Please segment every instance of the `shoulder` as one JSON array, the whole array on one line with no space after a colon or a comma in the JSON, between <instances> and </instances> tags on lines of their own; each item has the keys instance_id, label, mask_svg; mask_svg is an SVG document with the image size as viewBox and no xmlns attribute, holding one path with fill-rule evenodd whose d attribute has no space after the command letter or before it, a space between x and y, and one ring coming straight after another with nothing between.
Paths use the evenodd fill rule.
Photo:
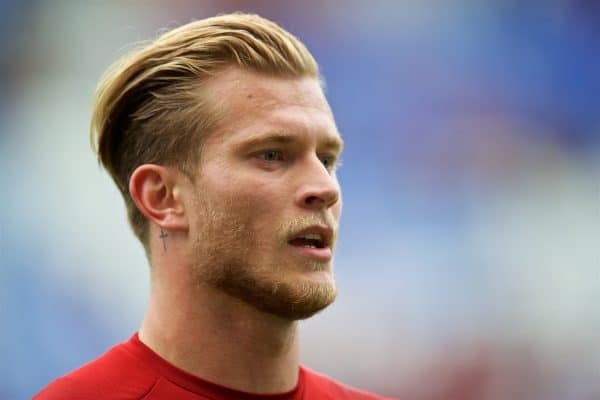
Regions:
<instances>
[{"instance_id":1,"label":"shoulder","mask_svg":"<svg viewBox=\"0 0 600 400\"><path fill-rule=\"evenodd\" d=\"M324 375L302 367L302 371L305 377L305 381L307 398L329 399L342 400L393 400L346 385Z\"/></svg>"},{"instance_id":2,"label":"shoulder","mask_svg":"<svg viewBox=\"0 0 600 400\"><path fill-rule=\"evenodd\" d=\"M127 342L114 347L100 357L77 369L55 380L33 397L34 400L46 400L71 399L75 400L110 399L139 399L149 392L159 378L127 349Z\"/></svg>"}]
</instances>

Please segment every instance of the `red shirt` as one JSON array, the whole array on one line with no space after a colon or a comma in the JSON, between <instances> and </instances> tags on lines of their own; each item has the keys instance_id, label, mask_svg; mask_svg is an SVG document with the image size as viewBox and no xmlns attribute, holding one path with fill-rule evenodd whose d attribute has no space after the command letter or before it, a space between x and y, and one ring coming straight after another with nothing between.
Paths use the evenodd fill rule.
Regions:
<instances>
[{"instance_id":1,"label":"red shirt","mask_svg":"<svg viewBox=\"0 0 600 400\"><path fill-rule=\"evenodd\" d=\"M297 386L287 393L263 395L247 393L227 388L192 375L168 363L140 341L136 332L128 341L115 346L99 358L68 374L54 381L35 396L33 400L118 400L132 399L155 400L170 399L185 400L256 400L260 399L275 400L335 400L353 399L360 400L381 400L385 398L348 387L303 367L299 367L299 377Z\"/></svg>"}]
</instances>

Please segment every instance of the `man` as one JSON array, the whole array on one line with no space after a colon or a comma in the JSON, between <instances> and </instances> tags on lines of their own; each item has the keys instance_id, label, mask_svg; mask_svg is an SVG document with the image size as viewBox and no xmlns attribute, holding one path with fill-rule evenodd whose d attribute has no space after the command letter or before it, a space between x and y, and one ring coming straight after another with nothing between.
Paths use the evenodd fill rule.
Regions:
<instances>
[{"instance_id":1,"label":"man","mask_svg":"<svg viewBox=\"0 0 600 400\"><path fill-rule=\"evenodd\" d=\"M320 84L317 64L302 43L274 23L254 15L230 14L194 22L171 31L126 57L112 67L99 84L92 122L92 135L99 157L124 196L132 229L145 247L151 270L151 294L148 309L138 333L89 364L53 382L34 398L39 399L377 399L381 397L350 388L299 365L297 321L311 316L331 304L337 295L331 266L342 202L335 169L343 144Z\"/></svg>"}]
</instances>

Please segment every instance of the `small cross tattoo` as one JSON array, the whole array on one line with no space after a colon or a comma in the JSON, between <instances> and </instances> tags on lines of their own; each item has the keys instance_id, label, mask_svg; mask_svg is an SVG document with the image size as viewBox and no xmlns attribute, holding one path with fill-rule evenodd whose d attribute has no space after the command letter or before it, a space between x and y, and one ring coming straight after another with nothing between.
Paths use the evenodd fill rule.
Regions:
<instances>
[{"instance_id":1,"label":"small cross tattoo","mask_svg":"<svg viewBox=\"0 0 600 400\"><path fill-rule=\"evenodd\" d=\"M169 236L165 231L161 229L160 234L160 236L159 236L162 240L163 242L163 246L165 252L166 250L166 243L165 238Z\"/></svg>"}]
</instances>

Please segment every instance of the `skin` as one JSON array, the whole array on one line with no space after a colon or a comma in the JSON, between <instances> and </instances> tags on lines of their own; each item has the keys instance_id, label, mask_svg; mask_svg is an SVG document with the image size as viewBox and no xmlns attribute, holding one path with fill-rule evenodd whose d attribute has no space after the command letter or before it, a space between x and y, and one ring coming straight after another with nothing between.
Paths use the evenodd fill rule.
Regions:
<instances>
[{"instance_id":1,"label":"skin","mask_svg":"<svg viewBox=\"0 0 600 400\"><path fill-rule=\"evenodd\" d=\"M317 80L309 77L295 78L274 77L230 67L209 81L205 89L223 102L225 116L204 143L200 162L193 179L173 168L149 164L138 167L130 179L130 192L137 206L150 221L150 246L152 269L152 282L149 306L139 332L140 340L169 362L190 373L231 388L254 393L277 393L294 389L298 376L298 320L312 315L334 302L336 291L331 260L318 259L287 242L300 229L315 225L328 226L333 230L332 252L341 210L341 194L334 166L343 146L331 111Z\"/></svg>"}]
</instances>

